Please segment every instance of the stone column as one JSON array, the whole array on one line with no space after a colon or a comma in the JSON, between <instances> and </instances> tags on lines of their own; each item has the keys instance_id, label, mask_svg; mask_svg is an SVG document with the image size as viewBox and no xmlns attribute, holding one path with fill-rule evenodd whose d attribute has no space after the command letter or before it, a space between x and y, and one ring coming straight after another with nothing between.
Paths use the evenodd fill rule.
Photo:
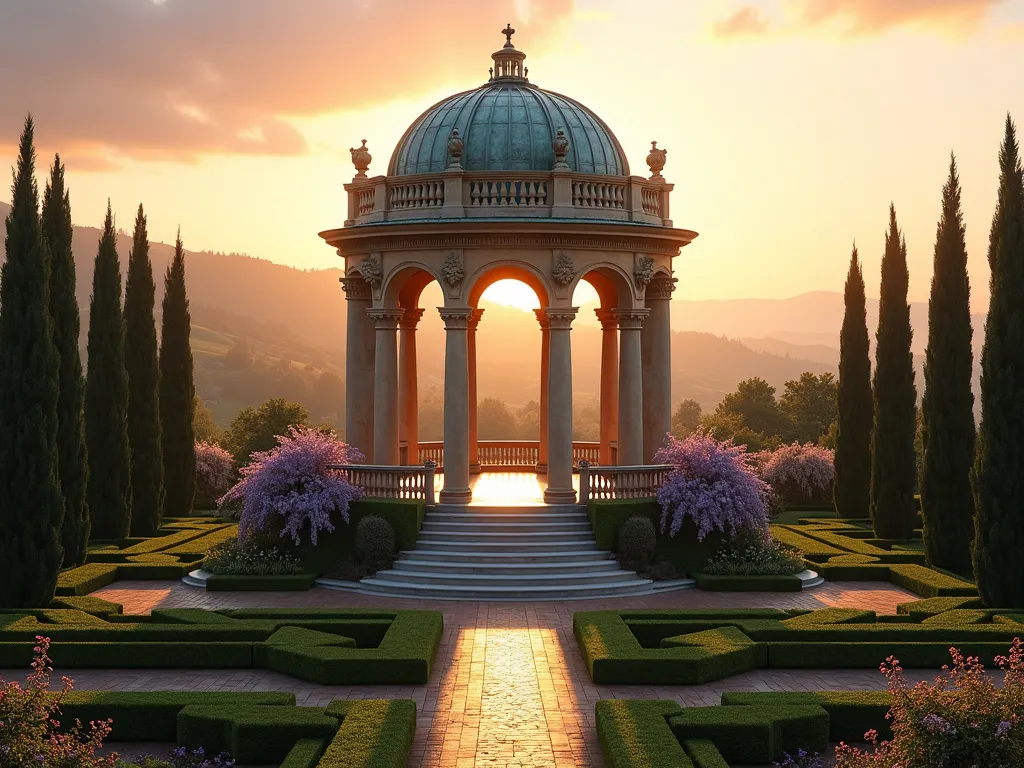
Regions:
<instances>
[{"instance_id":1,"label":"stone column","mask_svg":"<svg viewBox=\"0 0 1024 768\"><path fill-rule=\"evenodd\" d=\"M618 464L626 466L643 464L643 420L641 342L641 327L650 310L644 309L614 309L620 331L618 446Z\"/></svg>"},{"instance_id":2,"label":"stone column","mask_svg":"<svg viewBox=\"0 0 1024 768\"><path fill-rule=\"evenodd\" d=\"M576 495L572 485L572 469L573 465L572 448L572 378L570 329L579 308L546 308L546 316L550 325L549 337L548 428L548 484L544 494L545 503L570 504L576 502Z\"/></svg>"},{"instance_id":3,"label":"stone column","mask_svg":"<svg viewBox=\"0 0 1024 768\"><path fill-rule=\"evenodd\" d=\"M357 448L364 454L368 463L373 462L374 417L374 384L375 336L372 322L367 314L372 300L370 285L361 277L340 278L346 296L347 310L345 431L345 441Z\"/></svg>"},{"instance_id":4,"label":"stone column","mask_svg":"<svg viewBox=\"0 0 1024 768\"><path fill-rule=\"evenodd\" d=\"M374 464L396 466L400 464L397 333L399 322L405 310L398 308L369 309L368 314L374 322L376 330L376 344L374 374Z\"/></svg>"},{"instance_id":5,"label":"stone column","mask_svg":"<svg viewBox=\"0 0 1024 768\"><path fill-rule=\"evenodd\" d=\"M540 326L542 336L541 343L541 364L539 414L539 439L538 462L536 468L536 474L547 474L548 470L548 397L550 358L550 326L544 309L536 309L534 311Z\"/></svg>"},{"instance_id":6,"label":"stone column","mask_svg":"<svg viewBox=\"0 0 1024 768\"><path fill-rule=\"evenodd\" d=\"M666 434L671 428L672 409L671 386L671 342L670 301L676 280L660 275L649 283L646 289L646 302L650 315L644 324L642 335L643 405L643 463L652 463L654 455L662 445Z\"/></svg>"},{"instance_id":7,"label":"stone column","mask_svg":"<svg viewBox=\"0 0 1024 768\"><path fill-rule=\"evenodd\" d=\"M478 442L477 411L478 407L477 382L476 331L484 310L474 309L467 328L467 349L469 388L469 441L470 475L481 473L478 451Z\"/></svg>"},{"instance_id":8,"label":"stone column","mask_svg":"<svg viewBox=\"0 0 1024 768\"><path fill-rule=\"evenodd\" d=\"M472 497L469 481L469 415L468 400L469 392L467 331L473 311L470 307L451 308L441 307L439 313L445 325L446 336L445 357L444 416L444 486L440 494L441 504L468 504Z\"/></svg>"},{"instance_id":9,"label":"stone column","mask_svg":"<svg viewBox=\"0 0 1024 768\"><path fill-rule=\"evenodd\" d=\"M611 442L618 440L618 356L617 319L612 309L594 309L602 327L601 373L600 400L600 450L599 463L607 466L613 464Z\"/></svg>"},{"instance_id":10,"label":"stone column","mask_svg":"<svg viewBox=\"0 0 1024 768\"><path fill-rule=\"evenodd\" d=\"M407 456L406 460L409 465L419 464L418 445L418 397L416 331L418 323L424 312L423 308L406 309L399 323L399 350L398 379L399 401L399 442L407 443Z\"/></svg>"}]
</instances>

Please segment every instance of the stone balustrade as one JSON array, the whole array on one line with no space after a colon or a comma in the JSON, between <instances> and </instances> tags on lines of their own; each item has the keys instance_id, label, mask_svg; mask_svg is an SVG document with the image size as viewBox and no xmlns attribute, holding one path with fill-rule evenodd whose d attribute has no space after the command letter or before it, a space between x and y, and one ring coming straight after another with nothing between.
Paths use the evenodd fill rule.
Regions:
<instances>
[{"instance_id":1,"label":"stone balustrade","mask_svg":"<svg viewBox=\"0 0 1024 768\"><path fill-rule=\"evenodd\" d=\"M329 465L328 469L341 473L351 484L362 489L364 495L369 497L418 500L424 500L427 506L432 506L436 503L434 485L435 467L428 463L421 466L346 465Z\"/></svg>"},{"instance_id":2,"label":"stone balustrade","mask_svg":"<svg viewBox=\"0 0 1024 768\"><path fill-rule=\"evenodd\" d=\"M592 500L628 499L654 497L674 468L670 465L602 466L588 466L584 463L580 468L580 503L585 504Z\"/></svg>"},{"instance_id":3,"label":"stone balustrade","mask_svg":"<svg viewBox=\"0 0 1024 768\"><path fill-rule=\"evenodd\" d=\"M528 215L533 218L580 219L632 222L671 227L668 202L673 185L636 176L612 176L575 173L567 169L539 172L464 171L457 168L440 173L357 179L346 186L349 198L346 226L388 221L509 217Z\"/></svg>"},{"instance_id":4,"label":"stone balustrade","mask_svg":"<svg viewBox=\"0 0 1024 768\"><path fill-rule=\"evenodd\" d=\"M483 471L532 471L539 462L539 451L540 445L538 441L520 441L504 440L502 441L478 441L477 446L478 463ZM421 461L434 461L439 471L443 469L444 450L442 441L421 441L418 445L418 454ZM573 441L573 461L574 465L582 461L597 463L600 455L600 446L599 442Z\"/></svg>"}]
</instances>

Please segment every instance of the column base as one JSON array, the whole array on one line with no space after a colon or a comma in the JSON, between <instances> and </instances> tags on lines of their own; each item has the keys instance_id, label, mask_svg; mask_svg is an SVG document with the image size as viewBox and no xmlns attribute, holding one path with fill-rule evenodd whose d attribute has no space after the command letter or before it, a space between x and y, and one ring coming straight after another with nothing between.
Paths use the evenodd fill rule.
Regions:
<instances>
[{"instance_id":1,"label":"column base","mask_svg":"<svg viewBox=\"0 0 1024 768\"><path fill-rule=\"evenodd\" d=\"M482 468L479 463L470 464L469 471L471 476L481 474Z\"/></svg>"},{"instance_id":2,"label":"column base","mask_svg":"<svg viewBox=\"0 0 1024 768\"><path fill-rule=\"evenodd\" d=\"M548 471L548 467L547 463L538 463L535 467L535 473L539 475L547 475Z\"/></svg>"},{"instance_id":3,"label":"column base","mask_svg":"<svg viewBox=\"0 0 1024 768\"><path fill-rule=\"evenodd\" d=\"M468 505L472 499L472 490L468 487L461 489L453 489L445 488L441 490L438 501L442 504Z\"/></svg>"},{"instance_id":4,"label":"column base","mask_svg":"<svg viewBox=\"0 0 1024 768\"><path fill-rule=\"evenodd\" d=\"M548 504L575 504L577 500L576 495L576 491L572 488L562 489L549 487L544 490L544 501Z\"/></svg>"}]
</instances>

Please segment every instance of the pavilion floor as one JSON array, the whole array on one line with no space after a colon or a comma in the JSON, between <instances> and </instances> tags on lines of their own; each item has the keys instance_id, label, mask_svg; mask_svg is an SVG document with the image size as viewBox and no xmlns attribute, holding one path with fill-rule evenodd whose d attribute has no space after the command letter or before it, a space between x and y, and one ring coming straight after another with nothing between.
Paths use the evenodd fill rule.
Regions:
<instances>
[{"instance_id":1,"label":"pavilion floor","mask_svg":"<svg viewBox=\"0 0 1024 768\"><path fill-rule=\"evenodd\" d=\"M515 507L544 505L543 493L547 486L546 476L528 472L505 472L485 471L471 477L470 483L473 494L472 506L502 506ZM443 474L438 474L435 478L435 488L438 494L443 487L444 479ZM573 488L579 493L579 475L573 475Z\"/></svg>"}]
</instances>

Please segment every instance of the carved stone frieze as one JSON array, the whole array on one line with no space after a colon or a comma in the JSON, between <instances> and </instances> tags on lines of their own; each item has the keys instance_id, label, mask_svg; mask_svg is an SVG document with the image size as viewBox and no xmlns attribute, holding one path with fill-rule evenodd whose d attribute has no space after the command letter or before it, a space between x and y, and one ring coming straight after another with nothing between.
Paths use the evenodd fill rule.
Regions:
<instances>
[{"instance_id":1,"label":"carved stone frieze","mask_svg":"<svg viewBox=\"0 0 1024 768\"><path fill-rule=\"evenodd\" d=\"M446 283L451 287L455 287L462 283L465 276L465 271L462 262L461 256L457 251L452 251L445 254L442 273Z\"/></svg>"},{"instance_id":2,"label":"carved stone frieze","mask_svg":"<svg viewBox=\"0 0 1024 768\"><path fill-rule=\"evenodd\" d=\"M655 263L652 257L645 254L641 254L637 256L635 268L634 269L634 278L638 287L646 287L651 281L655 273Z\"/></svg>"},{"instance_id":3,"label":"carved stone frieze","mask_svg":"<svg viewBox=\"0 0 1024 768\"><path fill-rule=\"evenodd\" d=\"M383 277L383 270L379 256L375 255L370 255L363 259L357 269L366 281L372 288L377 289L380 287Z\"/></svg>"},{"instance_id":4,"label":"carved stone frieze","mask_svg":"<svg viewBox=\"0 0 1024 768\"><path fill-rule=\"evenodd\" d=\"M433 235L412 234L402 237L375 237L349 241L342 251L348 256L361 253L408 250L435 250L465 248L521 247L587 249L606 251L646 252L662 255L675 256L679 254L680 246L671 244L659 238L648 240L625 239L620 237L590 237L552 234L516 235L467 234L463 235Z\"/></svg>"},{"instance_id":5,"label":"carved stone frieze","mask_svg":"<svg viewBox=\"0 0 1024 768\"><path fill-rule=\"evenodd\" d=\"M563 251L559 251L555 256L554 264L552 270L552 276L557 285L566 286L571 283L576 273L574 263L571 255Z\"/></svg>"}]
</instances>

